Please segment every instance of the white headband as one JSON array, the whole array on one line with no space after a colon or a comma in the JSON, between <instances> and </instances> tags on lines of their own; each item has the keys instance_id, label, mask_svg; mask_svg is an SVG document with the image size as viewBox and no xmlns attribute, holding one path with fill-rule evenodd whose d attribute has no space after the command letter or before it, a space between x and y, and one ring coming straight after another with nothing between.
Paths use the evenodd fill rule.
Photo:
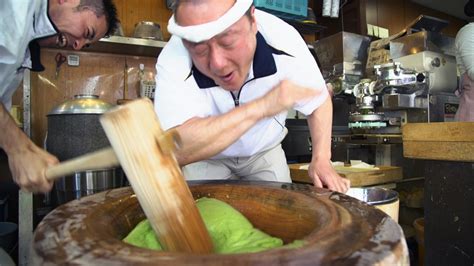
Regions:
<instances>
[{"instance_id":1,"label":"white headband","mask_svg":"<svg viewBox=\"0 0 474 266\"><path fill-rule=\"evenodd\" d=\"M170 19L167 28L170 33L179 37L186 40L197 43L208 40L222 32L240 19L250 7L253 1L251 0L236 0L235 4L223 15L219 18L217 20L202 24L189 26L180 26L176 23L174 14Z\"/></svg>"}]
</instances>

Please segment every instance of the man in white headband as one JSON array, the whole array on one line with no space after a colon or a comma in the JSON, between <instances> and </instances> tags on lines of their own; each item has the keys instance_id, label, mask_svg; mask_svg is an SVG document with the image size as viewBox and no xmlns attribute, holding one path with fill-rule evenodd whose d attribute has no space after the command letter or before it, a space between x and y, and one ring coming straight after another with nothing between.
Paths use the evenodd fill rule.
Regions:
<instances>
[{"instance_id":1,"label":"man in white headband","mask_svg":"<svg viewBox=\"0 0 474 266\"><path fill-rule=\"evenodd\" d=\"M179 163L184 166L184 172L187 180L218 179L264 180L284 182L292 182L281 143L287 132L284 126L288 109L293 108L307 115L314 149L309 171L315 185L319 187L325 186L333 190L344 192L350 187L349 181L340 177L333 169L330 162L331 154L330 149L332 117L332 105L323 79L315 61L298 32L293 28L273 15L255 9L251 0L176 0L174 8L174 14L169 22L168 31L174 35L160 54L157 63L157 89L155 93L155 108L163 128L176 128L181 136L183 144L177 155Z\"/></svg>"}]
</instances>

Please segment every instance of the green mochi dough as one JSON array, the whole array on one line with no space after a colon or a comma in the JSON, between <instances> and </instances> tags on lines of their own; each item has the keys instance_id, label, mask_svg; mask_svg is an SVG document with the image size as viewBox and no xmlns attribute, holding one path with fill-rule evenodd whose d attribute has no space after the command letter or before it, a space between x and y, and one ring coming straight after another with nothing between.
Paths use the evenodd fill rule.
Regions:
<instances>
[{"instance_id":1,"label":"green mochi dough","mask_svg":"<svg viewBox=\"0 0 474 266\"><path fill-rule=\"evenodd\" d=\"M273 237L257 229L239 212L231 206L224 202L216 199L203 197L197 200L196 205L208 231L213 243L215 253L225 254L232 253L242 253L257 252L283 246L283 240ZM139 247L157 250L162 250L162 248L148 220L143 220L122 241ZM293 247L301 246L298 244Z\"/></svg>"}]
</instances>

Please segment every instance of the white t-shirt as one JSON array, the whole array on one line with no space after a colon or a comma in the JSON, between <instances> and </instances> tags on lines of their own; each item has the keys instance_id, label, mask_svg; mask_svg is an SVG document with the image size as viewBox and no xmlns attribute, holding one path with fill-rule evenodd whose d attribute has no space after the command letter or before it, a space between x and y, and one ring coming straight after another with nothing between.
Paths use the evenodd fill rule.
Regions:
<instances>
[{"instance_id":1,"label":"white t-shirt","mask_svg":"<svg viewBox=\"0 0 474 266\"><path fill-rule=\"evenodd\" d=\"M466 25L459 30L456 36L455 42L456 50L456 57L457 65L461 75L467 73L470 79L474 81L474 21Z\"/></svg>"},{"instance_id":2,"label":"white t-shirt","mask_svg":"<svg viewBox=\"0 0 474 266\"><path fill-rule=\"evenodd\" d=\"M25 68L32 68L32 64L30 52L28 46L31 40L56 34L56 31L47 14L48 0L1 0L0 3L0 67L0 100L8 110L11 105L11 98L14 92L17 88L23 77L23 72Z\"/></svg>"},{"instance_id":3,"label":"white t-shirt","mask_svg":"<svg viewBox=\"0 0 474 266\"><path fill-rule=\"evenodd\" d=\"M281 81L286 79L302 86L321 91L320 95L311 100L299 103L293 108L308 116L327 99L328 94L325 82L306 44L298 32L292 27L277 17L256 9L255 14L258 28L257 39L257 47L247 80L240 92L239 102L240 106L264 95L273 88ZM156 77L157 87L155 94L155 109L162 126L165 130L182 124L193 117L206 117L224 114L237 107L232 93L216 85L213 80L207 77L193 67L192 61L180 38L173 36L159 55L156 66L157 73ZM285 123L287 112L285 111L273 117L262 119L251 128L234 143L214 158L221 158L250 156L273 147L280 143L286 135Z\"/></svg>"}]
</instances>

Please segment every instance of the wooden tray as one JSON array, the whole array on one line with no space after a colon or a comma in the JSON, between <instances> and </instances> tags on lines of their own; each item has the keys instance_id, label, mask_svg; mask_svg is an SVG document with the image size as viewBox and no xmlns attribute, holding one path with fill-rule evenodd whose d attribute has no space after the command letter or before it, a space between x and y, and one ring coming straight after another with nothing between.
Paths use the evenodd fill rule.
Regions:
<instances>
[{"instance_id":1,"label":"wooden tray","mask_svg":"<svg viewBox=\"0 0 474 266\"><path fill-rule=\"evenodd\" d=\"M350 179L352 187L356 187L374 185L388 183L400 180L403 178L403 172L401 167L389 166L376 166L380 169L376 170L372 169L363 169L353 168L345 166L336 166L335 169L340 176ZM289 164L290 174L293 182L306 183L312 184L312 181L308 174L308 171L305 169L300 169L300 167L308 164Z\"/></svg>"}]
</instances>

